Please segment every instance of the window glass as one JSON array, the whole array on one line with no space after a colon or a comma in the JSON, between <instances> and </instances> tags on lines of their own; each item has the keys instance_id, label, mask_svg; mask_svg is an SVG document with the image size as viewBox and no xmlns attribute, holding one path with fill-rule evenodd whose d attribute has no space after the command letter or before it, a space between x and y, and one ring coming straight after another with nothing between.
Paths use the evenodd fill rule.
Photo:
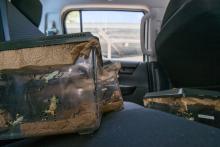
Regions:
<instances>
[{"instance_id":1,"label":"window glass","mask_svg":"<svg viewBox=\"0 0 220 147\"><path fill-rule=\"evenodd\" d=\"M82 15L82 27L83 32L92 32L95 36L99 37L102 49L103 58L106 59L112 60L139 61L143 61L143 56L140 45L140 27L141 19L144 14L141 12L114 11L81 11ZM71 22L66 26L67 33L74 33L80 30L75 29L76 25L75 21L67 21ZM66 22L69 16L68 13L66 20Z\"/></svg>"},{"instance_id":2,"label":"window glass","mask_svg":"<svg viewBox=\"0 0 220 147\"><path fill-rule=\"evenodd\" d=\"M69 33L79 33L81 31L80 22L80 12L78 11L72 11L69 13L68 14L65 20L66 32Z\"/></svg>"}]
</instances>

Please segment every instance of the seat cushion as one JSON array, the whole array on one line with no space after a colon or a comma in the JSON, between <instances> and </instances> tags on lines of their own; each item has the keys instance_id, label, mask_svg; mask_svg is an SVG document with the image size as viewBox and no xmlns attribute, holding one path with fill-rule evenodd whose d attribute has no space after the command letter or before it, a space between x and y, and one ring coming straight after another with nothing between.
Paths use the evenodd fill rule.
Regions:
<instances>
[{"instance_id":1,"label":"seat cushion","mask_svg":"<svg viewBox=\"0 0 220 147\"><path fill-rule=\"evenodd\" d=\"M163 24L160 32L157 38L156 43L156 48L159 61L167 72L174 87L188 87L210 89L220 89L220 67L220 26L220 0L188 0L182 1L175 7L174 5L177 0L171 0L166 12Z\"/></svg>"},{"instance_id":2,"label":"seat cushion","mask_svg":"<svg viewBox=\"0 0 220 147\"><path fill-rule=\"evenodd\" d=\"M141 106L131 103L125 103L125 109L119 112L110 113L104 116L102 122L100 129L96 132L94 134L81 136L77 135L68 135L45 137L40 138L26 139L12 144L9 146L44 146L44 145L53 147L58 146L64 146L91 147L89 146L104 147L102 146L109 147L116 146L120 147L135 146L133 147L139 146L162 147L166 146L173 147L192 147L197 146L201 147L206 146L214 147L220 144L219 136L220 138L220 130L193 122L164 113L163 112L146 109Z\"/></svg>"}]
</instances>

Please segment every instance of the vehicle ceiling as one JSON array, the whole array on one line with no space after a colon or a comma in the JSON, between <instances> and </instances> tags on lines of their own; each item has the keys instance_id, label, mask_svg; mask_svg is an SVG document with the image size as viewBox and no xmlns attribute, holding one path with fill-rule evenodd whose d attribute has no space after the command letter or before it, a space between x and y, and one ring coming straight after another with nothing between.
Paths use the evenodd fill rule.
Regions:
<instances>
[{"instance_id":1,"label":"vehicle ceiling","mask_svg":"<svg viewBox=\"0 0 220 147\"><path fill-rule=\"evenodd\" d=\"M101 7L108 7L117 6L123 8L134 8L141 9L141 8L145 9L149 7L154 7L158 8L166 6L168 4L169 0L61 0L63 1L57 0L41 0L44 6L47 6L56 10L58 10L62 9L67 6L76 5L89 5Z\"/></svg>"}]
</instances>

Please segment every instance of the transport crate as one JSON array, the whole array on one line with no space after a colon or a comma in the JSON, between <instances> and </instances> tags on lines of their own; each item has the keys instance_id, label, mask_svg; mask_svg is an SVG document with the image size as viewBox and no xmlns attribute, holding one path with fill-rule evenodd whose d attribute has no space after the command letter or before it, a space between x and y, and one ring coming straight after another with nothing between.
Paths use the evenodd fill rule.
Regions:
<instances>
[{"instance_id":1,"label":"transport crate","mask_svg":"<svg viewBox=\"0 0 220 147\"><path fill-rule=\"evenodd\" d=\"M98 39L89 33L74 34L55 36L1 43L0 44L0 139L14 139L28 137L74 133L86 134L91 133L98 129L100 124L102 113L121 109L123 105L123 101L118 86L117 75L120 68L120 64L113 64L103 68L102 63L101 49ZM105 98L105 89L109 93ZM114 109L115 102L120 103ZM107 109L109 104L112 109Z\"/></svg>"},{"instance_id":2,"label":"transport crate","mask_svg":"<svg viewBox=\"0 0 220 147\"><path fill-rule=\"evenodd\" d=\"M185 88L182 88L178 89L173 89L164 91L148 93L144 96L144 106L148 108L159 110L170 113L192 120L209 125L220 128L220 92L206 90L192 89Z\"/></svg>"}]
</instances>

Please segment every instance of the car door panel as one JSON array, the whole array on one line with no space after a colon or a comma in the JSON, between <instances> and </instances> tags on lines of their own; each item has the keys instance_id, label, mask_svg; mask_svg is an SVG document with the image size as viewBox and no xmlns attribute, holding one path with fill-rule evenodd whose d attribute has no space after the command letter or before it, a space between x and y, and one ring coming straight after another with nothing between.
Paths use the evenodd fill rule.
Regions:
<instances>
[{"instance_id":1,"label":"car door panel","mask_svg":"<svg viewBox=\"0 0 220 147\"><path fill-rule=\"evenodd\" d=\"M139 104L143 104L142 99L144 95L148 90L149 89L148 80L147 70L146 63L134 62L121 62L122 67L119 73L119 80L120 86L124 100L127 101L134 102Z\"/></svg>"}]
</instances>

